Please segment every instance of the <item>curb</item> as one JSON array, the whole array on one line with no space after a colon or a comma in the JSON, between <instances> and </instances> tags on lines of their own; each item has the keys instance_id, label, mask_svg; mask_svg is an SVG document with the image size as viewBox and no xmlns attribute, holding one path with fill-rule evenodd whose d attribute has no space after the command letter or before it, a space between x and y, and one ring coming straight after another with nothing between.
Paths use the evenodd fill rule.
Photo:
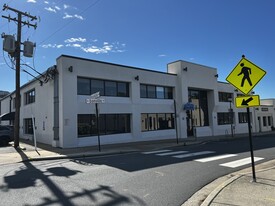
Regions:
<instances>
[{"instance_id":1,"label":"curb","mask_svg":"<svg viewBox=\"0 0 275 206\"><path fill-rule=\"evenodd\" d=\"M130 150L128 151L119 151L109 152L94 154L96 153L86 154L81 154L63 155L53 156L37 157L31 158L33 157L26 157L28 158L21 161L23 162L38 161L53 160L64 159L68 159L73 158L71 159L78 158L95 157L107 156L112 155L118 155L123 154L139 152L136 150Z\"/></svg>"},{"instance_id":2,"label":"curb","mask_svg":"<svg viewBox=\"0 0 275 206\"><path fill-rule=\"evenodd\" d=\"M234 175L234 176L224 182L214 189L207 197L200 206L209 206L212 202L218 195L223 189L235 181L246 175L251 174L251 170L250 172L241 172L243 171L250 167L248 167L245 169L241 170L234 173L228 174L229 175ZM256 171L257 173L269 170L275 168L275 166L271 166L263 169L257 169ZM271 160L266 163L274 162L273 161L275 160ZM261 165L266 164L264 163L260 164L258 165ZM240 174L237 174L238 173Z\"/></svg>"},{"instance_id":3,"label":"curb","mask_svg":"<svg viewBox=\"0 0 275 206\"><path fill-rule=\"evenodd\" d=\"M202 206L209 206L218 194L226 187L233 182L237 180L244 175L237 175L235 176L234 176L227 180L221 184L211 192L203 202L201 205Z\"/></svg>"}]
</instances>

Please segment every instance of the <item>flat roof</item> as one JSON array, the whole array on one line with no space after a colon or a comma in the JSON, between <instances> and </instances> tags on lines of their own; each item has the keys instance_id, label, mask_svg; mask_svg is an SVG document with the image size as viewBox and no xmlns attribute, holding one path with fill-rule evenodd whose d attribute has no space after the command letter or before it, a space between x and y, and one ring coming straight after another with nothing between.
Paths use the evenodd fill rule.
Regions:
<instances>
[{"instance_id":1,"label":"flat roof","mask_svg":"<svg viewBox=\"0 0 275 206\"><path fill-rule=\"evenodd\" d=\"M60 58L64 57L67 58L71 58L81 60L93 62L98 63L105 64L109 65L122 67L126 68L139 70L148 72L152 72L162 74L168 75L177 76L177 74L174 74L166 72L158 71L150 69L146 69L137 67L130 66L119 64L107 62L101 61L90 59L79 57L67 55L62 54L62 55L57 58L57 60Z\"/></svg>"}]
</instances>

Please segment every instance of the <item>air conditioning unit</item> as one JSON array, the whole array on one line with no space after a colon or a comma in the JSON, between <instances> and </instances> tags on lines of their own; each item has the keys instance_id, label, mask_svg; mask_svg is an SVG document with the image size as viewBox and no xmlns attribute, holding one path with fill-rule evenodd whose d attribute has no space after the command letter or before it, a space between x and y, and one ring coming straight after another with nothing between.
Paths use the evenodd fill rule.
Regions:
<instances>
[{"instance_id":1,"label":"air conditioning unit","mask_svg":"<svg viewBox=\"0 0 275 206\"><path fill-rule=\"evenodd\" d=\"M33 52L35 45L34 43L29 41L26 41L22 44L24 45L23 54L25 57L33 57Z\"/></svg>"},{"instance_id":2,"label":"air conditioning unit","mask_svg":"<svg viewBox=\"0 0 275 206\"><path fill-rule=\"evenodd\" d=\"M3 50L9 53L14 53L15 51L15 37L11 35L5 35L4 37L3 46Z\"/></svg>"}]
</instances>

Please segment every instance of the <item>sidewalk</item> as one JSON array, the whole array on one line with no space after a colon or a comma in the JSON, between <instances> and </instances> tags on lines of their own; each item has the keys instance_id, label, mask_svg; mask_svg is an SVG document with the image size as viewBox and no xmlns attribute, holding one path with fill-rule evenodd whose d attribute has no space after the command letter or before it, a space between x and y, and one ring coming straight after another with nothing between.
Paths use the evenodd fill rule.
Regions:
<instances>
[{"instance_id":1,"label":"sidewalk","mask_svg":"<svg viewBox=\"0 0 275 206\"><path fill-rule=\"evenodd\" d=\"M246 169L220 178L207 185L191 197L188 201L183 204L185 206L193 206L197 205L208 206L208 205L215 206L236 205L247 206L245 205L274 206L275 204L275 160L256 165L256 173L257 181L252 183L251 166ZM175 140L164 141L146 142L126 144L106 145L101 146L101 151L98 151L98 147L96 146L68 149L54 148L49 145L38 143L36 151L32 141L20 140L20 148L16 149L12 146L0 148L0 165L10 164L25 161L34 161L55 159L98 156L127 153L154 150L170 147L202 143L214 140L210 138L208 139L204 138L203 140L199 139L194 139L193 141L183 142L177 144ZM228 140L228 137L221 137L217 140ZM240 136L233 139L240 138Z\"/></svg>"}]
</instances>

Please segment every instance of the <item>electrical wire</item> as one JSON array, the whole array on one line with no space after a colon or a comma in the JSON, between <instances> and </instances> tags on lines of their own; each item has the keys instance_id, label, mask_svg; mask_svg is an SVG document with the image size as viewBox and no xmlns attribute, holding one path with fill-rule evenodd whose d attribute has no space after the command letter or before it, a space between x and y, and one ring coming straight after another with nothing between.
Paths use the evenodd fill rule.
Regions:
<instances>
[{"instance_id":1,"label":"electrical wire","mask_svg":"<svg viewBox=\"0 0 275 206\"><path fill-rule=\"evenodd\" d=\"M6 64L10 69L15 70L12 66L9 65L6 59L4 53L4 49L3 51L3 58ZM13 61L12 64L14 64Z\"/></svg>"},{"instance_id":2,"label":"electrical wire","mask_svg":"<svg viewBox=\"0 0 275 206\"><path fill-rule=\"evenodd\" d=\"M39 43L40 44L44 43L45 42L51 38L56 34L62 30L74 21L76 20L74 19L71 20L62 26L46 38ZM80 12L80 15L86 12L86 11L94 6L100 2L102 0L98 0L94 2L86 8Z\"/></svg>"}]
</instances>

